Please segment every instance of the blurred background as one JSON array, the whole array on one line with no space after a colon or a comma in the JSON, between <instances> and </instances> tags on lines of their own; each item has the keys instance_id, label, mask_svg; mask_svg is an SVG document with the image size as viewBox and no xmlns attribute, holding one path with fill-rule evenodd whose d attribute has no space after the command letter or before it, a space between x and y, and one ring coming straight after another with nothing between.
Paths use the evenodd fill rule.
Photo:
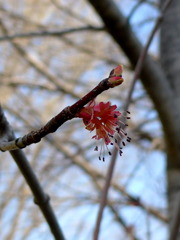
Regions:
<instances>
[{"instance_id":1,"label":"blurred background","mask_svg":"<svg viewBox=\"0 0 180 240\"><path fill-rule=\"evenodd\" d=\"M8 120L12 126L17 138L42 126L65 107L72 104L97 85L99 81L107 77L112 69L120 64L124 65L123 77L125 81L122 85L104 92L96 99L100 101L110 101L117 106L119 111L123 109L133 77L133 71L130 63L119 47L105 30L102 22L88 1L82 0L75 1L71 0L9 0L5 1L0 0L0 100ZM124 148L123 156L118 156L107 205L104 212L100 236L100 240L114 239L167 240L167 212L164 144L161 127L156 110L139 80L135 87L132 102L130 106L131 117L127 131L133 141ZM99 154L93 150L96 142L85 128L81 119L77 118L67 122L53 134L48 135L40 143L32 145L24 149L26 155L46 192L50 195L54 210L67 240L77 240L92 239L102 190L108 166L111 160L111 156L106 156L106 162L98 161ZM42 215L37 206L33 204L33 198L28 186L8 152L0 153L0 231L2 240L49 240L53 239L49 229ZM134 32L144 46L159 13L157 1L115 0L116 4L129 19ZM159 34L157 33L150 47L149 54L156 60L159 56ZM140 200L141 204L131 201L131 197Z\"/></svg>"}]
</instances>

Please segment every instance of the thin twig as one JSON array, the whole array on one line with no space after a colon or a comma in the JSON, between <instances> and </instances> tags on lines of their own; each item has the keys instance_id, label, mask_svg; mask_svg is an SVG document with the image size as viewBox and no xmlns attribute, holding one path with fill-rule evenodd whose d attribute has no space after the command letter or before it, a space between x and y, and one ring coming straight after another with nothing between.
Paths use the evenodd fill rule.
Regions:
<instances>
[{"instance_id":1,"label":"thin twig","mask_svg":"<svg viewBox=\"0 0 180 240\"><path fill-rule=\"evenodd\" d=\"M155 25L151 33L145 46L142 50L135 68L135 72L133 77L131 86L127 97L125 106L124 107L124 111L128 111L127 110L129 107L131 101L132 95L135 85L136 82L141 72L142 67L149 47L152 41L154 36L160 25L163 19L163 15L165 11L169 5L172 1L173 0L166 0L166 1L163 6L161 12L161 14L157 20Z\"/></svg>"},{"instance_id":2,"label":"thin twig","mask_svg":"<svg viewBox=\"0 0 180 240\"><path fill-rule=\"evenodd\" d=\"M135 68L135 71L132 82L126 101L125 100L124 112L126 112L131 102L132 95L135 85L136 82L139 76L142 69L143 63L145 59L148 49L151 43L154 36L162 21L162 17L165 11L171 2L173 0L167 0L164 4L161 11L161 15L157 20L155 25L151 33L145 46L142 50ZM116 148L114 148L114 149L110 164L109 165L105 183L102 193L102 196L99 209L95 227L94 234L94 240L98 240L99 233L100 231L100 227L102 219L104 209L106 205L108 195L108 191L110 187L111 179L113 175L113 172L115 164L117 157L117 152L118 152Z\"/></svg>"},{"instance_id":3,"label":"thin twig","mask_svg":"<svg viewBox=\"0 0 180 240\"><path fill-rule=\"evenodd\" d=\"M89 31L103 31L104 29L103 27L85 26L84 27L70 28L65 30L59 31L47 31L49 30L40 31L36 32L22 33L11 35L5 35L0 37L0 41L6 41L25 38L43 37L47 37L52 36L57 37L64 36L64 35L78 32Z\"/></svg>"},{"instance_id":4,"label":"thin twig","mask_svg":"<svg viewBox=\"0 0 180 240\"><path fill-rule=\"evenodd\" d=\"M146 1L144 0L139 0L131 10L127 18L127 21L129 24L130 20L135 12L140 6L142 4L144 4L142 3Z\"/></svg>"},{"instance_id":5,"label":"thin twig","mask_svg":"<svg viewBox=\"0 0 180 240\"><path fill-rule=\"evenodd\" d=\"M38 73L46 78L55 85L56 89L64 93L69 94L73 97L75 98L79 98L78 94L74 93L72 90L72 85L71 87L66 84L66 85L60 81L59 80L56 76L48 71L48 66L44 65L39 59L36 59L19 44L13 40L8 40L12 45L16 51L20 54L26 62L38 72ZM1 18L0 19L0 26L3 33L7 36L9 35L9 32ZM59 77L62 77L61 73L60 75L59 73Z\"/></svg>"},{"instance_id":6,"label":"thin twig","mask_svg":"<svg viewBox=\"0 0 180 240\"><path fill-rule=\"evenodd\" d=\"M112 177L113 173L113 171L116 161L113 159L116 159L116 154L114 151L113 154L108 170L105 180L105 184L102 192L100 205L98 214L96 222L96 227L94 232L94 236L93 239L96 240L98 239L99 234L100 226L102 219L103 215L103 211L106 205L107 200L108 192Z\"/></svg>"}]
</instances>

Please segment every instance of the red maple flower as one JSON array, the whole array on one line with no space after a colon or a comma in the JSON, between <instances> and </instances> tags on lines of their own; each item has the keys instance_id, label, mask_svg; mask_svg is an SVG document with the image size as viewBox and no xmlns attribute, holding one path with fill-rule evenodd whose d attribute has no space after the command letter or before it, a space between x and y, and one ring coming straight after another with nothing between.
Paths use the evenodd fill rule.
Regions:
<instances>
[{"instance_id":1,"label":"red maple flower","mask_svg":"<svg viewBox=\"0 0 180 240\"><path fill-rule=\"evenodd\" d=\"M118 149L120 153L120 155L122 154L122 150L121 149L118 145L118 139L122 139L122 137L126 136L127 138L127 142L131 140L120 126L120 122L122 125L122 121L119 120L120 112L116 110L117 106L113 104L112 106L110 102L104 103L105 102L96 103L94 99L85 107L81 110L77 116L77 117L82 118L87 130L91 131L96 130L96 134L91 138L93 138L97 140L103 139L103 143L102 146L104 146L105 145L108 151L109 155L111 155L111 153L107 147L108 144L112 144L111 145L115 144ZM100 154L99 158L101 161L101 151ZM98 146L96 146L95 150L98 150ZM124 141L123 143L122 141L123 145L125 145ZM103 155L103 159L104 161L104 157Z\"/></svg>"}]
</instances>

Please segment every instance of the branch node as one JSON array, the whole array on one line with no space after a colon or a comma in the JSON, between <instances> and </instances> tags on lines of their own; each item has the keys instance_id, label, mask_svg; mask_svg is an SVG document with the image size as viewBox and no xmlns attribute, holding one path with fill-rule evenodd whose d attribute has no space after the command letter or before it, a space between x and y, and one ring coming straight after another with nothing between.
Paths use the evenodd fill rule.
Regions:
<instances>
[{"instance_id":1,"label":"branch node","mask_svg":"<svg viewBox=\"0 0 180 240\"><path fill-rule=\"evenodd\" d=\"M1 153L2 152L3 152L7 151L0 148Z\"/></svg>"},{"instance_id":2,"label":"branch node","mask_svg":"<svg viewBox=\"0 0 180 240\"><path fill-rule=\"evenodd\" d=\"M47 194L45 194L43 200L36 200L38 199L34 198L34 203L37 205L41 206L42 205L46 205L50 200L50 196Z\"/></svg>"},{"instance_id":3,"label":"branch node","mask_svg":"<svg viewBox=\"0 0 180 240\"><path fill-rule=\"evenodd\" d=\"M15 139L15 145L20 149L26 148L25 147L26 145L19 144L18 141L22 138L19 138Z\"/></svg>"}]
</instances>

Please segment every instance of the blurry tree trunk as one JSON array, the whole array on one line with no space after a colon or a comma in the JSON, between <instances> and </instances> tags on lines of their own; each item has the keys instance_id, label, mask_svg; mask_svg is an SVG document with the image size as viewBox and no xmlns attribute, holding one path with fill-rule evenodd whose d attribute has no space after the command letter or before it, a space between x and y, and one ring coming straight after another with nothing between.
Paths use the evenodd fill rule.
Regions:
<instances>
[{"instance_id":1,"label":"blurry tree trunk","mask_svg":"<svg viewBox=\"0 0 180 240\"><path fill-rule=\"evenodd\" d=\"M178 240L180 239L180 175L180 0L174 0L166 12L162 23L161 30L161 39L160 43L161 57L161 61L163 69L166 75L166 78L169 82L171 90L173 93L173 98L167 98L167 110L173 119L173 126L169 125L169 134L166 135L167 151L167 159L168 193L169 208L170 228L172 236L171 239L175 239L174 233L179 230ZM161 0L161 4L163 4L164 0ZM170 107L168 110L168 105Z\"/></svg>"},{"instance_id":2,"label":"blurry tree trunk","mask_svg":"<svg viewBox=\"0 0 180 240\"><path fill-rule=\"evenodd\" d=\"M175 240L175 236L179 228L180 219L179 214L180 208L179 204L180 200L180 36L180 0L174 0L170 5L163 19L163 22L161 26L161 39L160 43L161 47L161 58L162 68L159 63L154 61L150 56L147 56L144 62L141 74L141 79L157 110L163 127L166 144L167 154L167 175L168 191L169 211L171 235L172 235L171 239ZM142 48L141 44L137 39L130 26L126 20L112 0L89 0L100 16L110 34L126 54L133 66L136 64ZM161 0L162 5L166 0ZM180 233L177 239L180 240Z\"/></svg>"}]
</instances>

